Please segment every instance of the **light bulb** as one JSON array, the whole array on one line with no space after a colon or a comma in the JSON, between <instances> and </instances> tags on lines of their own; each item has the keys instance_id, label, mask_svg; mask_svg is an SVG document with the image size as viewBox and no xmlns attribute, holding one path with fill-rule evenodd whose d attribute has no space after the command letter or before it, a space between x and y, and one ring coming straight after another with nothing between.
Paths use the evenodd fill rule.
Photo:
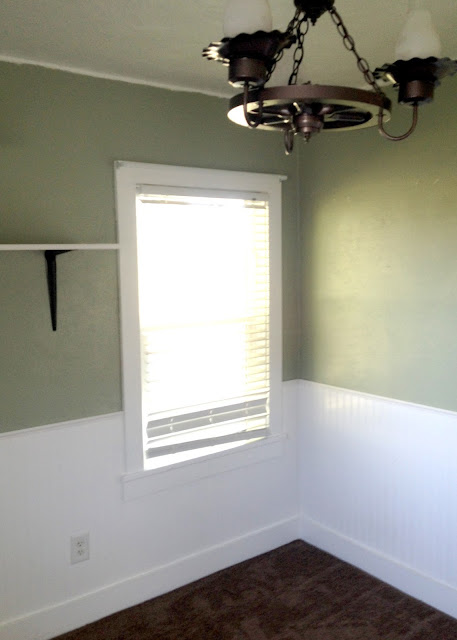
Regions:
<instances>
[{"instance_id":1,"label":"light bulb","mask_svg":"<svg viewBox=\"0 0 457 640\"><path fill-rule=\"evenodd\" d=\"M406 22L399 36L396 47L395 54L397 60L409 60L416 57L423 59L430 57L441 58L441 45L440 38L433 24L430 11L426 9L424 0L411 0Z\"/></svg>"},{"instance_id":2,"label":"light bulb","mask_svg":"<svg viewBox=\"0 0 457 640\"><path fill-rule=\"evenodd\" d=\"M268 32L272 30L272 16L270 6L268 0L229 0L226 5L223 23L223 32L225 37L233 38L241 33L254 33L260 30Z\"/></svg>"}]
</instances>

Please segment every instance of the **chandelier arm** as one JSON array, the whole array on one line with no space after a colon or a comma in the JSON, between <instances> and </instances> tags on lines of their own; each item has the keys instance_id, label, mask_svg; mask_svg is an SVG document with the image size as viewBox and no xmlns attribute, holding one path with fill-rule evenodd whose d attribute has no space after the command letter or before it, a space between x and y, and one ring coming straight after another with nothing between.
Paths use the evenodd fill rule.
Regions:
<instances>
[{"instance_id":1,"label":"chandelier arm","mask_svg":"<svg viewBox=\"0 0 457 640\"><path fill-rule=\"evenodd\" d=\"M294 146L294 139L295 133L294 129L290 127L290 128L285 129L284 134L284 141L285 151L286 155L290 155L292 153Z\"/></svg>"},{"instance_id":2,"label":"chandelier arm","mask_svg":"<svg viewBox=\"0 0 457 640\"><path fill-rule=\"evenodd\" d=\"M328 10L335 25L336 25L338 33L341 35L345 48L353 53L356 58L359 71L363 74L365 80L372 88L376 93L385 95L379 86L373 73L366 59L361 57L357 51L354 38L349 33L344 23L342 18L338 12L333 6Z\"/></svg>"},{"instance_id":3,"label":"chandelier arm","mask_svg":"<svg viewBox=\"0 0 457 640\"><path fill-rule=\"evenodd\" d=\"M387 139L393 141L401 141L406 139L415 131L418 121L418 112L419 106L417 102L413 106L413 119L412 124L410 128L405 134L398 136L392 136L385 130L383 122L383 112L384 111L380 110L378 116L378 130L381 135Z\"/></svg>"},{"instance_id":4,"label":"chandelier arm","mask_svg":"<svg viewBox=\"0 0 457 640\"><path fill-rule=\"evenodd\" d=\"M259 99L259 111L256 117L251 116L248 110L249 90L249 83L245 81L244 88L243 109L245 120L249 127L254 129L258 127L262 123L263 115L263 101Z\"/></svg>"}]
</instances>

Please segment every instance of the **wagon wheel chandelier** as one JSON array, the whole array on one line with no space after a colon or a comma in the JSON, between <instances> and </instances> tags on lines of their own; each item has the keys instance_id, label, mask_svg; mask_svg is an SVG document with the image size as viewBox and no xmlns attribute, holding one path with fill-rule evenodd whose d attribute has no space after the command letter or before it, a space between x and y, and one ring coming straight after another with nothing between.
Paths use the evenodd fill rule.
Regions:
<instances>
[{"instance_id":1,"label":"wagon wheel chandelier","mask_svg":"<svg viewBox=\"0 0 457 640\"><path fill-rule=\"evenodd\" d=\"M321 131L341 131L377 126L380 133L389 140L400 141L410 136L416 128L419 106L432 101L435 88L443 78L457 72L457 61L441 57L439 37L433 27L429 11L424 6L424 0L412 0L408 18L397 45L397 60L372 71L368 62L358 53L354 39L349 33L332 0L294 0L295 13L285 32L272 29L271 11L267 0L229 0L226 9L224 23L225 36L221 41L213 42L203 51L203 56L229 67L229 84L244 91L230 99L228 117L235 123L252 128L283 131L286 154L292 153L295 135L308 140ZM346 48L354 54L357 66L370 90L313 84L296 84L304 53L305 36L318 19L328 11ZM393 84L398 91L398 103L412 107L412 125L404 135L392 136L385 130L384 123L390 119L392 104L378 84L380 80ZM295 45L292 70L287 85L266 87L285 51Z\"/></svg>"}]
</instances>

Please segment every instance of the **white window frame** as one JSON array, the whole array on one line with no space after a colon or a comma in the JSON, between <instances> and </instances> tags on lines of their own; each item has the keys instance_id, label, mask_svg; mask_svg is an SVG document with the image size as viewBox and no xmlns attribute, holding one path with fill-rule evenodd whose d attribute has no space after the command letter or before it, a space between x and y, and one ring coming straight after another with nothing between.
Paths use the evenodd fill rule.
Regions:
<instances>
[{"instance_id":1,"label":"white window frame","mask_svg":"<svg viewBox=\"0 0 457 640\"><path fill-rule=\"evenodd\" d=\"M124 497L128 499L233 468L279 455L282 449L282 288L281 251L281 183L285 176L118 161L115 165L116 204L118 221L119 245L119 265L123 402L125 429L125 452ZM270 217L270 360L271 378L270 401L270 427L271 435L256 442L153 470L144 470L143 434L142 420L140 326L139 320L137 252L136 247L136 204L137 188L140 184L164 187L219 191L258 193L268 200Z\"/></svg>"}]
</instances>

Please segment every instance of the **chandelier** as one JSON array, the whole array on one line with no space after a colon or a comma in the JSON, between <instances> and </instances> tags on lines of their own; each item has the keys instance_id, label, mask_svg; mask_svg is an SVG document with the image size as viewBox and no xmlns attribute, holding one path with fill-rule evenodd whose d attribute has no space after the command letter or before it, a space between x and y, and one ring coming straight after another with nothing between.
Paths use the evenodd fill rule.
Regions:
<instances>
[{"instance_id":1,"label":"chandelier","mask_svg":"<svg viewBox=\"0 0 457 640\"><path fill-rule=\"evenodd\" d=\"M213 42L203 51L203 56L229 67L229 84L244 91L230 99L228 118L238 124L252 128L283 131L286 154L292 153L295 135L308 140L321 131L352 130L375 126L385 138L395 141L404 140L412 134L417 124L419 106L432 101L435 88L443 78L457 72L457 61L441 57L440 41L432 23L430 13L424 6L424 0L410 0L410 10L396 48L397 61L372 70L366 59L360 56L353 37L349 33L332 0L294 0L295 13L285 32L272 29L271 10L267 0L228 0L224 20L224 37L221 41ZM309 29L328 11L346 48L353 54L358 68L371 90L313 84L297 84L298 75L304 56L304 41ZM398 103L412 107L412 125L405 134L398 136L389 135L383 124L390 119L392 104L377 82L391 83L398 91ZM284 52L294 46L292 71L286 86L267 86Z\"/></svg>"}]
</instances>

